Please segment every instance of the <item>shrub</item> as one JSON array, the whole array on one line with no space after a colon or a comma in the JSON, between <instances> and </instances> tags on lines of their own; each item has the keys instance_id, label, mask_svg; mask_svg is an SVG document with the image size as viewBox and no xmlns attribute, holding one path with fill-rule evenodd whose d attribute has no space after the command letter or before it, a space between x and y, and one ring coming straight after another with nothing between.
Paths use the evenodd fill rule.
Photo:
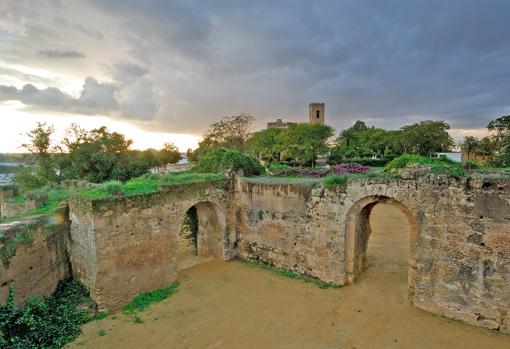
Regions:
<instances>
[{"instance_id":1,"label":"shrub","mask_svg":"<svg viewBox=\"0 0 510 349\"><path fill-rule=\"evenodd\" d=\"M275 172L275 171L279 171L289 167L289 165L278 162L271 162L269 166L269 170Z\"/></svg>"},{"instance_id":2,"label":"shrub","mask_svg":"<svg viewBox=\"0 0 510 349\"><path fill-rule=\"evenodd\" d=\"M370 170L369 169L368 167L360 164L354 163L356 164L341 164L334 167L334 172L338 175L350 174L361 173L366 173Z\"/></svg>"},{"instance_id":3,"label":"shrub","mask_svg":"<svg viewBox=\"0 0 510 349\"><path fill-rule=\"evenodd\" d=\"M108 181L110 182L106 182L101 185L102 190L109 194L114 195L122 195L124 191L122 183L117 181Z\"/></svg>"},{"instance_id":4,"label":"shrub","mask_svg":"<svg viewBox=\"0 0 510 349\"><path fill-rule=\"evenodd\" d=\"M23 168L18 171L14 178L14 181L19 187L22 192L39 188L45 185L48 181L43 177L39 175L35 174L31 168Z\"/></svg>"},{"instance_id":5,"label":"shrub","mask_svg":"<svg viewBox=\"0 0 510 349\"><path fill-rule=\"evenodd\" d=\"M329 171L330 170L325 168L323 169L317 169L297 168L293 168L289 167L287 168L286 168L276 172L275 175L280 177L285 176L291 176L314 177L323 177L327 175Z\"/></svg>"},{"instance_id":6,"label":"shrub","mask_svg":"<svg viewBox=\"0 0 510 349\"><path fill-rule=\"evenodd\" d=\"M386 167L385 170L391 170L403 168L412 165L419 165L431 168L431 172L445 174L454 177L461 177L466 175L465 171L463 170L460 162L457 162L444 157L438 158L430 158L417 155L412 155L406 154L392 160Z\"/></svg>"},{"instance_id":7,"label":"shrub","mask_svg":"<svg viewBox=\"0 0 510 349\"><path fill-rule=\"evenodd\" d=\"M14 303L14 289L10 288L8 297L5 304L0 307L0 348L60 348L77 337L80 332L80 326L90 319L87 310L82 307L85 303L91 303L86 289L80 284L70 279L60 283L56 291L51 297L44 299L33 297L20 307L16 307Z\"/></svg>"},{"instance_id":8,"label":"shrub","mask_svg":"<svg viewBox=\"0 0 510 349\"><path fill-rule=\"evenodd\" d=\"M466 169L482 169L484 166L479 162L472 160L468 160L463 164L463 168Z\"/></svg>"},{"instance_id":9,"label":"shrub","mask_svg":"<svg viewBox=\"0 0 510 349\"><path fill-rule=\"evenodd\" d=\"M293 168L289 167L276 172L274 176L293 176L312 177L316 177L318 178L327 176L329 174L345 175L346 174L361 174L368 173L369 169L368 167L358 164L342 164L334 167L330 169L326 168L317 168L313 169L303 168Z\"/></svg>"},{"instance_id":10,"label":"shrub","mask_svg":"<svg viewBox=\"0 0 510 349\"><path fill-rule=\"evenodd\" d=\"M337 155L333 151L328 159L328 164L333 165L344 163L345 164L352 163L356 163L367 166L374 167L382 167L387 165L391 160L395 158L394 156L390 156L382 158L362 158L346 159L342 156Z\"/></svg>"},{"instance_id":11,"label":"shrub","mask_svg":"<svg viewBox=\"0 0 510 349\"><path fill-rule=\"evenodd\" d=\"M323 183L324 187L326 188L343 187L347 185L348 176L346 175L331 175L324 178Z\"/></svg>"},{"instance_id":12,"label":"shrub","mask_svg":"<svg viewBox=\"0 0 510 349\"><path fill-rule=\"evenodd\" d=\"M40 202L46 202L48 199L48 192L41 190L31 190L33 191L26 192L25 195L25 199L28 200L34 200Z\"/></svg>"},{"instance_id":13,"label":"shrub","mask_svg":"<svg viewBox=\"0 0 510 349\"><path fill-rule=\"evenodd\" d=\"M220 148L211 151L200 157L193 169L196 172L205 172L214 173L223 172L230 169L239 172L246 176L250 176L259 175L265 172L265 170L256 158L237 151L229 151Z\"/></svg>"}]
</instances>

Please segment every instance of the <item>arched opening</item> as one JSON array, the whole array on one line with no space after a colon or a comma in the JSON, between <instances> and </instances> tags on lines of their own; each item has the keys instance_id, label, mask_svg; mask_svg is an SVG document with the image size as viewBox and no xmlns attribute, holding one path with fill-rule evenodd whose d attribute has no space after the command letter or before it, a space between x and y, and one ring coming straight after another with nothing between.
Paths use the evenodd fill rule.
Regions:
<instances>
[{"instance_id":1,"label":"arched opening","mask_svg":"<svg viewBox=\"0 0 510 349\"><path fill-rule=\"evenodd\" d=\"M186 210L183 217L180 231L178 235L177 252L176 250L178 270L182 270L200 262L210 259L223 259L224 255L223 251L226 229L225 215L219 206L209 201L198 203Z\"/></svg>"},{"instance_id":2,"label":"arched opening","mask_svg":"<svg viewBox=\"0 0 510 349\"><path fill-rule=\"evenodd\" d=\"M352 283L369 267L374 268L375 272L386 273L392 277L407 277L409 299L412 303L415 289L416 261L416 241L418 234L416 220L408 208L398 201L384 196L371 196L356 202L350 210L347 217L346 236L346 283Z\"/></svg>"}]
</instances>

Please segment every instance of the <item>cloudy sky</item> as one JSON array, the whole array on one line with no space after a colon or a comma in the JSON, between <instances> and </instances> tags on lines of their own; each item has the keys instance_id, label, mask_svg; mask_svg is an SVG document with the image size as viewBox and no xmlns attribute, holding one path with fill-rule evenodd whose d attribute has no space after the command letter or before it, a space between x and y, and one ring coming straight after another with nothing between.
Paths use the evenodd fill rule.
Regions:
<instances>
[{"instance_id":1,"label":"cloudy sky","mask_svg":"<svg viewBox=\"0 0 510 349\"><path fill-rule=\"evenodd\" d=\"M161 146L165 141L173 141L182 149L196 145L197 138L211 122L224 116L250 113L256 117L258 129L277 117L294 121L306 121L308 103L317 100L326 102L326 121L339 131L359 119L380 127L393 128L425 119L448 120L456 139L469 134L480 135L489 120L510 113L510 30L508 24L509 0L400 0L289 1L267 0L249 1L97 0L0 0L0 152L19 151L20 134L32 128L37 121L45 121L57 127L57 136L73 121L90 128L104 124L133 138L137 148Z\"/></svg>"}]
</instances>

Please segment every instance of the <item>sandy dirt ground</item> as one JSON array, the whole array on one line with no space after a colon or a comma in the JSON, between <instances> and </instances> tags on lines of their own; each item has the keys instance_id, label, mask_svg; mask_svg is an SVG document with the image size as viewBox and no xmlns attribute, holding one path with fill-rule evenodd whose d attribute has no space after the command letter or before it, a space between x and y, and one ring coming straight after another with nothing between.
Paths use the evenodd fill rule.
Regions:
<instances>
[{"instance_id":1,"label":"sandy dirt ground","mask_svg":"<svg viewBox=\"0 0 510 349\"><path fill-rule=\"evenodd\" d=\"M320 289L316 286L248 266L238 261L227 262L209 261L194 265L182 271L179 276L180 286L177 294L139 314L139 321L120 312L85 325L82 334L69 348L210 348L378 348L396 348L501 349L510 348L510 336L458 322L424 312L409 306L406 300L407 286L408 224L399 210L391 206L379 205L374 208L371 221L373 231L369 243L369 268L356 284L338 289Z\"/></svg>"}]
</instances>

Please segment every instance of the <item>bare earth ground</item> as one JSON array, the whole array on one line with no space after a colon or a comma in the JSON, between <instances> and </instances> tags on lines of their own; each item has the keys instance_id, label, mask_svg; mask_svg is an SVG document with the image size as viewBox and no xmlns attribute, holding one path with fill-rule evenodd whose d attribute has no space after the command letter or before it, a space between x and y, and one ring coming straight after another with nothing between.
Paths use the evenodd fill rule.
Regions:
<instances>
[{"instance_id":1,"label":"bare earth ground","mask_svg":"<svg viewBox=\"0 0 510 349\"><path fill-rule=\"evenodd\" d=\"M510 348L510 336L472 326L420 311L406 303L407 281L408 224L399 210L391 206L379 205L374 208L372 219L373 232L369 244L369 269L355 285L337 289L319 289L315 285L273 274L267 271L251 268L238 261L228 262L208 261L183 270L179 275L180 286L177 294L139 314L144 323L136 323L132 317L119 313L110 315L105 319L87 324L83 329L84 334L69 346L75 348L241 348L396 348L502 349Z\"/></svg>"}]
</instances>

